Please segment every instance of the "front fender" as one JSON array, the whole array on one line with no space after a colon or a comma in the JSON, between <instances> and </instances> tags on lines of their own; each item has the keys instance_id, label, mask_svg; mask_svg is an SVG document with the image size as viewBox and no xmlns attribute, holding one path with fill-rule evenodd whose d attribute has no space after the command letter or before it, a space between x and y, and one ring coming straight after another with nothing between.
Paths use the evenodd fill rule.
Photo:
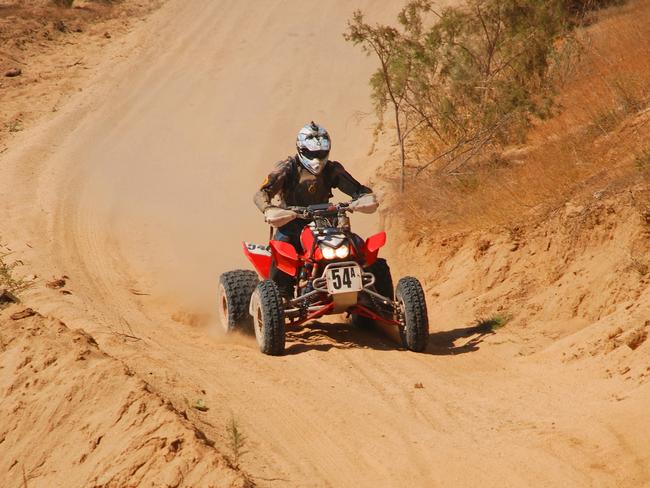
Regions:
<instances>
[{"instance_id":1,"label":"front fender","mask_svg":"<svg viewBox=\"0 0 650 488\"><path fill-rule=\"evenodd\" d=\"M278 269L292 276L296 276L300 265L297 251L292 244L283 241L271 240L269 244L270 244L272 254Z\"/></svg>"},{"instance_id":2,"label":"front fender","mask_svg":"<svg viewBox=\"0 0 650 488\"><path fill-rule=\"evenodd\" d=\"M272 257L271 249L268 246L252 244L247 242L242 242L244 253L251 263L252 263L258 274L263 279L268 279L271 265Z\"/></svg>"},{"instance_id":3,"label":"front fender","mask_svg":"<svg viewBox=\"0 0 650 488\"><path fill-rule=\"evenodd\" d=\"M382 232L376 234L369 237L366 241L363 249L363 253L365 261L366 266L371 265L377 260L379 249L385 245L386 241L386 234L383 230Z\"/></svg>"}]
</instances>

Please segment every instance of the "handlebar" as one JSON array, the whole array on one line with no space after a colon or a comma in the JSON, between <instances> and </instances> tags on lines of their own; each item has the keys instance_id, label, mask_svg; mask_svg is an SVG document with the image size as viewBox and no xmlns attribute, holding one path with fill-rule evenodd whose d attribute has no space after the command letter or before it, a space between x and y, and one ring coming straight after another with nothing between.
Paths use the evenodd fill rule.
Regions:
<instances>
[{"instance_id":1,"label":"handlebar","mask_svg":"<svg viewBox=\"0 0 650 488\"><path fill-rule=\"evenodd\" d=\"M287 209L296 212L300 218L307 219L311 219L318 216L335 216L342 212L352 211L349 208L351 202L341 202L339 203L330 203L311 205L306 207L300 206L288 206Z\"/></svg>"}]
</instances>

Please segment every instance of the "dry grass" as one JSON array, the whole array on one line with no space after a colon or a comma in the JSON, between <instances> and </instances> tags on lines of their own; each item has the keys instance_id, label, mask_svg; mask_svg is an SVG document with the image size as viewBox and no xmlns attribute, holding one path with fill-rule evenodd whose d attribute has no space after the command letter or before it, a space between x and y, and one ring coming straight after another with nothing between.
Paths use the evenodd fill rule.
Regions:
<instances>
[{"instance_id":1,"label":"dry grass","mask_svg":"<svg viewBox=\"0 0 650 488\"><path fill-rule=\"evenodd\" d=\"M605 190L618 181L641 178L638 170L647 163L647 144L650 132L650 2L637 0L626 5L601 12L596 23L577 34L582 54L570 73L564 73L557 102L559 110L554 117L537 124L528 136L526 145L491 154L487 147L481 160L455 173L440 170L420 173L400 200L398 208L404 211L403 216L410 224L415 234L426 235L440 225L461 230L502 225L510 225L542 215L562 205L570 198L582 194Z\"/></svg>"},{"instance_id":2,"label":"dry grass","mask_svg":"<svg viewBox=\"0 0 650 488\"><path fill-rule=\"evenodd\" d=\"M18 295L30 286L32 283L15 276L14 270L22 264L20 261L16 261L9 263L6 260L10 253L5 253L0 250L0 309L9 303L18 301L19 299Z\"/></svg>"},{"instance_id":3,"label":"dry grass","mask_svg":"<svg viewBox=\"0 0 650 488\"><path fill-rule=\"evenodd\" d=\"M512 320L512 316L502 314L498 314L487 318L478 318L475 323L475 329L479 331L486 332L493 331L502 327Z\"/></svg>"},{"instance_id":4,"label":"dry grass","mask_svg":"<svg viewBox=\"0 0 650 488\"><path fill-rule=\"evenodd\" d=\"M236 419L232 416L227 427L228 445L231 455L230 459L235 469L240 469L240 465L242 458L246 453L245 447L246 443L246 437L243 433Z\"/></svg>"}]
</instances>

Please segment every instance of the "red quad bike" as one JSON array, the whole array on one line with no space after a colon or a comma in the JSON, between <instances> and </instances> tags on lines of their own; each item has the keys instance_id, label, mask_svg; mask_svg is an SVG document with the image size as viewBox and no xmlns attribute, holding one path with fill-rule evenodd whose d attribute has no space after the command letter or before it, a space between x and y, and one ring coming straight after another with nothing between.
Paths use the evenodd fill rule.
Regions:
<instances>
[{"instance_id":1,"label":"red quad bike","mask_svg":"<svg viewBox=\"0 0 650 488\"><path fill-rule=\"evenodd\" d=\"M351 232L348 214L351 210L348 203L328 204L305 207L288 207L310 222L301 233L300 240L304 252L300 254L290 243L271 240L268 246L244 243L244 252L257 271L237 270L225 272L220 276L219 297L221 323L227 331L253 329L261 351L269 355L282 355L285 348L285 331L287 327L296 327L326 315L345 313L352 316L352 323L361 326L379 325L383 328L399 332L402 343L409 350L420 352L425 349L428 339L428 321L425 297L420 282L414 277L401 277L394 291L390 270L385 260L378 257L379 249L386 243L386 235L383 231L365 240ZM273 258L280 270L296 278L293 298L283 298L275 282L268 278Z\"/></svg>"}]
</instances>

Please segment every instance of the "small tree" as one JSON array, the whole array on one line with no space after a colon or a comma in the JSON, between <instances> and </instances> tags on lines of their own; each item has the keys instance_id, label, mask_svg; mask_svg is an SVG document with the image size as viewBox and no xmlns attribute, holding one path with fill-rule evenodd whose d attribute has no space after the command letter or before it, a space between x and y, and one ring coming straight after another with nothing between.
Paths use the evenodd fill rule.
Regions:
<instances>
[{"instance_id":1,"label":"small tree","mask_svg":"<svg viewBox=\"0 0 650 488\"><path fill-rule=\"evenodd\" d=\"M372 75L370 82L373 92L373 98L379 119L379 129L383 124L383 116L389 105L392 109L400 154L401 178L401 190L404 191L404 181L406 154L405 145L408 134L408 111L405 110L406 84L410 76L411 62L402 40L402 36L398 30L390 26L378 25L374 27L364 22L364 17L362 11L356 10L349 24L349 31L344 35L345 39L352 42L356 45L360 44L367 54L376 54L381 67Z\"/></svg>"},{"instance_id":2,"label":"small tree","mask_svg":"<svg viewBox=\"0 0 650 488\"><path fill-rule=\"evenodd\" d=\"M345 38L377 56L380 66L371 79L372 94L381 128L385 111L390 107L393 113L400 152L401 188L404 189L407 139L414 134L420 135L434 151L434 158L420 166L418 172L445 158L449 172L456 171L488 146L500 143L522 134L533 116L545 116L551 105L550 62L559 38L566 32L567 7L564 0L469 0L466 5L434 11L429 0L411 0L398 14L398 27L366 24L362 12L356 11L350 21Z\"/></svg>"}]
</instances>

